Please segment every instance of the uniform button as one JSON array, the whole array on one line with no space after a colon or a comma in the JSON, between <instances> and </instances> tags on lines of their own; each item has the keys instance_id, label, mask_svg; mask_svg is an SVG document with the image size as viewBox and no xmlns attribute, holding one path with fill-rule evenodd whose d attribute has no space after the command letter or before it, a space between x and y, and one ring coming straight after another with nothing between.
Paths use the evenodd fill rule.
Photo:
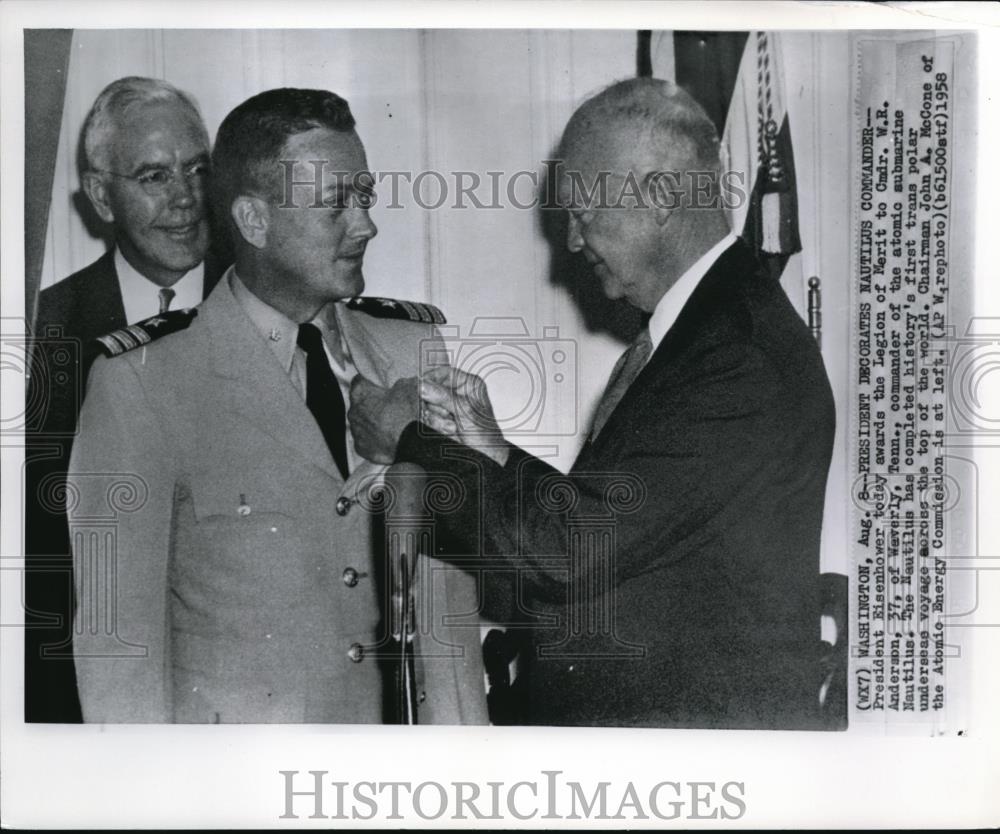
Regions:
<instances>
[{"instance_id":1,"label":"uniform button","mask_svg":"<svg viewBox=\"0 0 1000 834\"><path fill-rule=\"evenodd\" d=\"M342 516L346 516L349 510L352 501L344 495L337 500L335 509L338 515Z\"/></svg>"},{"instance_id":2,"label":"uniform button","mask_svg":"<svg viewBox=\"0 0 1000 834\"><path fill-rule=\"evenodd\" d=\"M350 647L347 653L350 660L355 663L358 663L362 661L364 656L364 649L362 645L358 643L354 643Z\"/></svg>"},{"instance_id":3,"label":"uniform button","mask_svg":"<svg viewBox=\"0 0 1000 834\"><path fill-rule=\"evenodd\" d=\"M427 695L426 691L421 691L418 696L418 701L419 703L423 703L427 700Z\"/></svg>"},{"instance_id":4,"label":"uniform button","mask_svg":"<svg viewBox=\"0 0 1000 834\"><path fill-rule=\"evenodd\" d=\"M353 567L348 567L343 571L342 578L345 585L352 588L358 584L359 578L358 572Z\"/></svg>"}]
</instances>

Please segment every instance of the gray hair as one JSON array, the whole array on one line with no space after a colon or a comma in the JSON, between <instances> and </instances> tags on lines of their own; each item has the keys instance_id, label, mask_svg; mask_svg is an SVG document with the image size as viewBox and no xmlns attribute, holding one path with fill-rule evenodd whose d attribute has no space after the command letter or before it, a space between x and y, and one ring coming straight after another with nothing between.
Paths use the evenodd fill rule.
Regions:
<instances>
[{"instance_id":1,"label":"gray hair","mask_svg":"<svg viewBox=\"0 0 1000 834\"><path fill-rule=\"evenodd\" d=\"M207 145L207 133L196 103L192 97L164 80L137 76L130 76L116 80L105 87L93 104L85 120L83 130L84 170L92 171L106 169L108 165L108 156L115 133L127 120L129 112L139 106L164 102L174 102L188 109L205 132Z\"/></svg>"},{"instance_id":2,"label":"gray hair","mask_svg":"<svg viewBox=\"0 0 1000 834\"><path fill-rule=\"evenodd\" d=\"M565 129L561 145L561 155L565 158L570 147L591 132L612 126L631 125L638 131L647 132L653 137L655 145L663 151L663 163L680 164L700 170L718 171L720 142L715 126L704 110L688 92L671 81L642 77L616 82L585 101L574 113Z\"/></svg>"}]
</instances>

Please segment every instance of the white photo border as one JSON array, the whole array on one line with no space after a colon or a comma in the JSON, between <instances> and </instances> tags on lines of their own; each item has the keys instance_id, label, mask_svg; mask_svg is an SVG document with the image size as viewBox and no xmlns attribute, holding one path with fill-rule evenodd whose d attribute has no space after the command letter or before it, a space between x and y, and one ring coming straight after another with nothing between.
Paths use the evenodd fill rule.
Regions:
<instances>
[{"instance_id":1,"label":"white photo border","mask_svg":"<svg viewBox=\"0 0 1000 834\"><path fill-rule=\"evenodd\" d=\"M681 818L683 826L781 827L968 827L998 823L995 697L998 669L984 660L1000 653L1000 611L986 612L974 639L980 663L974 669L966 735L946 738L876 737L846 733L546 728L294 726L71 726L23 724L23 635L17 627L0 627L0 718L2 725L0 797L5 825L20 827L366 827L578 828L587 820L516 818L506 808L501 819L307 819L281 819L285 801L282 771L327 771L327 780L424 783L543 781L548 770L589 787L611 781L616 799L630 782L641 796L659 781L741 783L747 811L735 820ZM1000 127L991 80L1000 78L1000 18L995 8L961 3L881 5L761 3L449 2L289 3L233 2L42 2L0 2L2 107L0 173L2 187L0 265L3 318L23 315L23 28L492 27L672 29L902 29L976 29L980 35L977 225L976 233L977 315L1000 318L1000 282L992 278L1000 257L1000 236L991 228L993 184L1000 183ZM980 555L1000 554L994 496L1000 495L999 449L978 449L983 526L979 531ZM21 450L4 445L1 551L6 558L19 548ZM17 572L4 570L0 590L5 625L21 603ZM593 820L603 827L660 828L664 821L656 819ZM3 374L3 398L13 411L24 396L20 382ZM536 807L524 793L523 810Z\"/></svg>"}]
</instances>

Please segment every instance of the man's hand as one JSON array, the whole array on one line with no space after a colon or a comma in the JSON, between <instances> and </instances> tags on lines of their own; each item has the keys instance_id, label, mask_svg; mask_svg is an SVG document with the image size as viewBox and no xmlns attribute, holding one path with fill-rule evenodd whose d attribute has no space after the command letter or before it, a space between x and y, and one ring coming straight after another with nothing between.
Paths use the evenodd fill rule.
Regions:
<instances>
[{"instance_id":1,"label":"man's hand","mask_svg":"<svg viewBox=\"0 0 1000 834\"><path fill-rule=\"evenodd\" d=\"M389 464L394 462L399 439L404 429L410 422L419 419L420 405L418 381L415 377L398 380L391 388L383 388L358 374L352 382L350 393L351 404L347 415L356 450L361 456L376 463Z\"/></svg>"},{"instance_id":2,"label":"man's hand","mask_svg":"<svg viewBox=\"0 0 1000 834\"><path fill-rule=\"evenodd\" d=\"M420 396L423 401L422 420L430 427L449 436L493 459L501 466L505 464L509 454L509 444L505 441L496 420L485 383L480 377L449 366L443 366L427 371L420 384Z\"/></svg>"}]
</instances>

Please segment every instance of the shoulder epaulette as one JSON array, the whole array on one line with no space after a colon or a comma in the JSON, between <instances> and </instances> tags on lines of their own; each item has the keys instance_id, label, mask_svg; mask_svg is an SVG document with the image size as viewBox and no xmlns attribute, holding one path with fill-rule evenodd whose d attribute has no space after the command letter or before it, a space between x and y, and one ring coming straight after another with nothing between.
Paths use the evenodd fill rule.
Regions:
<instances>
[{"instance_id":1,"label":"shoulder epaulette","mask_svg":"<svg viewBox=\"0 0 1000 834\"><path fill-rule=\"evenodd\" d=\"M378 297L356 297L345 300L345 304L349 309L361 311L378 318L387 318L434 324L446 324L446 318L440 309L428 303L407 301Z\"/></svg>"},{"instance_id":2,"label":"shoulder epaulette","mask_svg":"<svg viewBox=\"0 0 1000 834\"><path fill-rule=\"evenodd\" d=\"M111 332L94 340L97 353L110 357L117 356L135 348L148 344L163 336L186 329L197 314L196 308L186 308L159 314L132 325Z\"/></svg>"}]
</instances>

